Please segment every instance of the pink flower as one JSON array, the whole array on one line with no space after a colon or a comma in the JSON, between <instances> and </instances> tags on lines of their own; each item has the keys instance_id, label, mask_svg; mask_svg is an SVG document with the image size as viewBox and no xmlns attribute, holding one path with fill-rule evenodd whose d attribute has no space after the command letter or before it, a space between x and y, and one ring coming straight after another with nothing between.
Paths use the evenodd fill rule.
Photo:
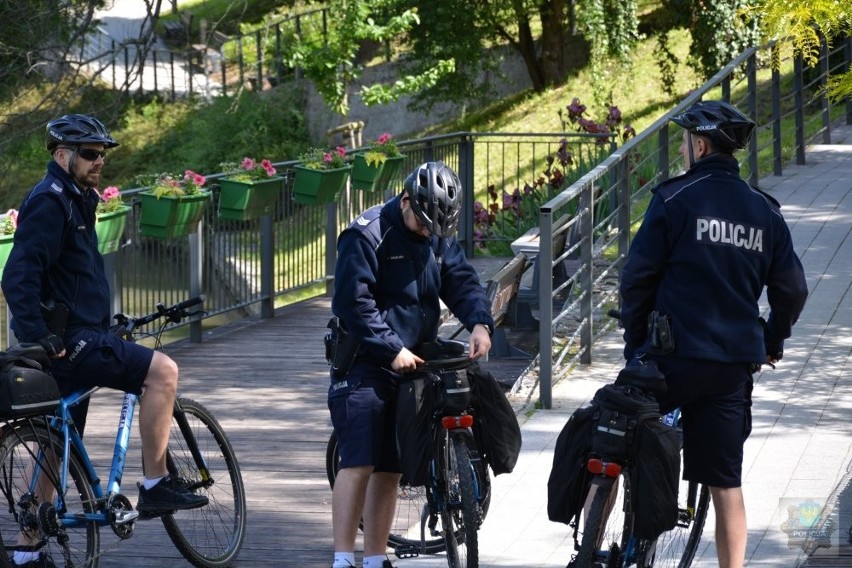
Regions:
<instances>
[{"instance_id":1,"label":"pink flower","mask_svg":"<svg viewBox=\"0 0 852 568\"><path fill-rule=\"evenodd\" d=\"M272 164L269 159L263 159L261 162L261 167L264 169L268 176L274 176L277 172L276 168Z\"/></svg>"},{"instance_id":2,"label":"pink flower","mask_svg":"<svg viewBox=\"0 0 852 568\"><path fill-rule=\"evenodd\" d=\"M18 211L15 209L9 209L6 214L9 219L11 222L14 228L17 228Z\"/></svg>"},{"instance_id":3,"label":"pink flower","mask_svg":"<svg viewBox=\"0 0 852 568\"><path fill-rule=\"evenodd\" d=\"M185 175L185 180L199 187L203 186L206 182L206 178L202 175L194 172L191 170L186 170Z\"/></svg>"},{"instance_id":4,"label":"pink flower","mask_svg":"<svg viewBox=\"0 0 852 568\"><path fill-rule=\"evenodd\" d=\"M331 153L327 152L326 151L323 155L323 161L327 163L328 163L332 162L334 158L333 157Z\"/></svg>"},{"instance_id":5,"label":"pink flower","mask_svg":"<svg viewBox=\"0 0 852 568\"><path fill-rule=\"evenodd\" d=\"M243 169L248 170L253 170L256 166L256 164L254 160L248 157L245 157L242 162L242 165Z\"/></svg>"},{"instance_id":6,"label":"pink flower","mask_svg":"<svg viewBox=\"0 0 852 568\"><path fill-rule=\"evenodd\" d=\"M378 137L377 141L379 145L383 145L387 143L392 137L391 134L386 132L387 133L384 133Z\"/></svg>"},{"instance_id":7,"label":"pink flower","mask_svg":"<svg viewBox=\"0 0 852 568\"><path fill-rule=\"evenodd\" d=\"M346 151L344 147L342 146L336 146L335 150L338 156L342 158L346 156Z\"/></svg>"}]
</instances>

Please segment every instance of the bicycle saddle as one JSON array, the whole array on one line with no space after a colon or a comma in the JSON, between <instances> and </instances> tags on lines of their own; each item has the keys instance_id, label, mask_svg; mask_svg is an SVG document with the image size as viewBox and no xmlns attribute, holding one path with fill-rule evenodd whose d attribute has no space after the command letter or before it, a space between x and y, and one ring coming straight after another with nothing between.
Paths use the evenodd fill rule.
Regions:
<instances>
[{"instance_id":1,"label":"bicycle saddle","mask_svg":"<svg viewBox=\"0 0 852 568\"><path fill-rule=\"evenodd\" d=\"M464 342L453 340L446 340L438 337L434 342L423 343L417 346L413 351L419 357L427 361L433 361L439 359L445 359L458 358L464 354L466 346Z\"/></svg>"}]
</instances>

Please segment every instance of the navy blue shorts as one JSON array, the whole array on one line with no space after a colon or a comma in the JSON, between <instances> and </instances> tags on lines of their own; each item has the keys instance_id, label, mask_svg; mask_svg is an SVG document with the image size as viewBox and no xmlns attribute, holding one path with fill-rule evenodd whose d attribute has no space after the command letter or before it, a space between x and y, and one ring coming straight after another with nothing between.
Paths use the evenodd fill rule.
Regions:
<instances>
[{"instance_id":1,"label":"navy blue shorts","mask_svg":"<svg viewBox=\"0 0 852 568\"><path fill-rule=\"evenodd\" d=\"M364 466L373 466L375 472L401 473L396 448L396 402L398 394L398 388L395 381L388 377L365 377L366 368L359 370L357 366L344 381L333 381L329 390L328 405L333 426L337 435L341 468Z\"/></svg>"},{"instance_id":2,"label":"navy blue shorts","mask_svg":"<svg viewBox=\"0 0 852 568\"><path fill-rule=\"evenodd\" d=\"M753 380L747 364L733 364L694 360L661 358L658 361L659 368L666 375L667 393L658 397L662 411L667 412L678 406L681 408L684 440L683 458L684 464L683 478L710 486L725 488L740 487L742 483L743 446L751 431L752 420L751 413Z\"/></svg>"}]
</instances>

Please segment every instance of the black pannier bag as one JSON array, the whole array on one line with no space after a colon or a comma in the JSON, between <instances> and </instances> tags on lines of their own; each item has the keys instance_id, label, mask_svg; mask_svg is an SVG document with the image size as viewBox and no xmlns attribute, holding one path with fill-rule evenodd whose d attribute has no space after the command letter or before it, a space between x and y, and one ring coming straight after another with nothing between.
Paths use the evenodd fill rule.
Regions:
<instances>
[{"instance_id":1,"label":"black pannier bag","mask_svg":"<svg viewBox=\"0 0 852 568\"><path fill-rule=\"evenodd\" d=\"M556 441L552 467L547 486L548 495L547 510L549 520L568 524L579 514L583 506L590 480L587 463L591 448L593 431L597 422L598 408L594 406L586 406L576 410L565 424Z\"/></svg>"},{"instance_id":2,"label":"black pannier bag","mask_svg":"<svg viewBox=\"0 0 852 568\"><path fill-rule=\"evenodd\" d=\"M0 352L0 420L8 420L18 418L48 414L56 408L59 403L60 395L57 385L53 377L42 370L42 365L34 360L20 355L6 352Z\"/></svg>"},{"instance_id":3,"label":"black pannier bag","mask_svg":"<svg viewBox=\"0 0 852 568\"><path fill-rule=\"evenodd\" d=\"M638 425L634 447L634 457L630 472L635 517L634 522L634 533L637 538L648 539L655 539L663 532L673 529L678 519L678 492L680 473L680 443L677 430L656 420L647 420Z\"/></svg>"},{"instance_id":4,"label":"black pannier bag","mask_svg":"<svg viewBox=\"0 0 852 568\"><path fill-rule=\"evenodd\" d=\"M474 412L473 432L478 448L495 475L512 472L517 462L522 444L521 430L515 413L502 388L492 373L475 363L466 369L472 392L471 404Z\"/></svg>"},{"instance_id":5,"label":"black pannier bag","mask_svg":"<svg viewBox=\"0 0 852 568\"><path fill-rule=\"evenodd\" d=\"M431 421L438 402L439 386L432 376L403 381L400 383L397 401L396 422L396 445L402 474L407 484L413 486L424 486L428 480L428 465L432 455Z\"/></svg>"}]
</instances>

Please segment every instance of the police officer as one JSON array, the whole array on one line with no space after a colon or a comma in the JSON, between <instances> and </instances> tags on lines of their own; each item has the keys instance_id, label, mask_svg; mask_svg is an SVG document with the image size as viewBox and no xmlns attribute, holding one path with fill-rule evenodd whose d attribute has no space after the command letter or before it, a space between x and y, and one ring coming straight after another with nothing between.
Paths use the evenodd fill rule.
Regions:
<instances>
[{"instance_id":1,"label":"police officer","mask_svg":"<svg viewBox=\"0 0 852 568\"><path fill-rule=\"evenodd\" d=\"M667 392L659 398L663 413L679 406L682 410L684 434L684 478L709 485L716 513L716 544L720 567L743 566L747 533L741 482L743 447L751 428L752 373L762 363L774 363L782 358L784 343L804 306L807 295L805 275L777 201L749 185L741 179L734 151L745 148L757 125L731 105L720 100L697 103L671 120L684 129L680 151L688 171L657 186L629 251L620 284L626 360L654 359L666 377ZM770 309L768 321L762 323L758 302L765 287Z\"/></svg>"},{"instance_id":2,"label":"police officer","mask_svg":"<svg viewBox=\"0 0 852 568\"><path fill-rule=\"evenodd\" d=\"M39 342L54 360L52 372L64 394L86 387L103 386L142 395L139 419L145 475L139 494L138 510L148 512L193 508L205 505L208 498L188 491L179 480L168 477L165 460L178 374L177 364L165 354L121 339L110 332L110 293L102 258L97 249L95 214L99 198L97 190L108 150L119 145L96 117L80 114L68 114L50 121L46 129L46 147L51 156L45 177L26 195L20 208L13 248L2 274L2 289L13 317L11 326L19 342ZM51 329L43 314L42 305L52 309L63 305L68 311L64 329ZM18 566L50 566L50 558L37 558L38 553L16 551L13 561ZM81 434L85 423L85 406L73 409L75 423Z\"/></svg>"},{"instance_id":3,"label":"police officer","mask_svg":"<svg viewBox=\"0 0 852 568\"><path fill-rule=\"evenodd\" d=\"M339 237L332 309L346 331L361 342L353 366L341 377L332 378L327 406L339 441L340 469L333 489L334 568L355 566L354 548L359 522L363 518L364 568L391 567L385 555L386 543L395 511L400 472L395 446L395 404L400 374L415 370L424 360L414 353L421 344L435 341L440 323L441 299L470 332L469 354L473 360L487 354L491 346L490 335L494 325L489 305L479 279L453 235L461 208L462 188L456 173L442 162L427 162L417 167L405 180L403 193L361 214Z\"/></svg>"}]
</instances>

